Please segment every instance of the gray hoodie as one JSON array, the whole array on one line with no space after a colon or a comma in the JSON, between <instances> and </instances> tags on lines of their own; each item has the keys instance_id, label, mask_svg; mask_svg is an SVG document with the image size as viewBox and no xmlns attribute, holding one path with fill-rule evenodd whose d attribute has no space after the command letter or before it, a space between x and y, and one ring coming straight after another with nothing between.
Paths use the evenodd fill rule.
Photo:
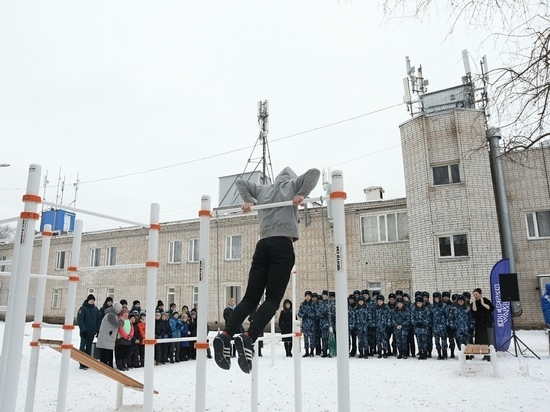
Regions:
<instances>
[{"instance_id":1,"label":"gray hoodie","mask_svg":"<svg viewBox=\"0 0 550 412\"><path fill-rule=\"evenodd\" d=\"M305 199L317 185L320 174L319 169L311 169L298 177L291 168L287 167L281 171L272 184L266 185L258 184L240 179L236 182L236 186L243 201L247 203L260 204L267 204L291 200L296 196L303 196ZM281 236L293 238L295 242L298 238L298 214L297 207L293 206L286 206L274 208L258 210L259 221L260 225L260 239L270 237Z\"/></svg>"}]
</instances>

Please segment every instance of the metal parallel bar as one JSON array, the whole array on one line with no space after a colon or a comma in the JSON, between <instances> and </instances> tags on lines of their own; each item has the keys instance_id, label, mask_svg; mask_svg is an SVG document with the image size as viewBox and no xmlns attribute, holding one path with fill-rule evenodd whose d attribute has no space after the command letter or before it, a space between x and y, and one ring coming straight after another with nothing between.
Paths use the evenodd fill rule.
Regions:
<instances>
[{"instance_id":1,"label":"metal parallel bar","mask_svg":"<svg viewBox=\"0 0 550 412\"><path fill-rule=\"evenodd\" d=\"M288 201L276 202L275 203L256 205L252 206L251 209L253 211L272 208L289 206L293 206L292 200ZM242 209L239 207L235 208L215 210L216 215L231 213L242 213ZM322 202L325 200L323 196L312 198L307 198L301 203L309 203Z\"/></svg>"},{"instance_id":2,"label":"metal parallel bar","mask_svg":"<svg viewBox=\"0 0 550 412\"><path fill-rule=\"evenodd\" d=\"M104 218L108 220L111 220L129 224L135 226L146 228L149 229L149 224L145 224L140 222L133 221L108 215L87 210L59 204L52 202L47 201L42 199L42 204L53 207L89 215Z\"/></svg>"}]
</instances>

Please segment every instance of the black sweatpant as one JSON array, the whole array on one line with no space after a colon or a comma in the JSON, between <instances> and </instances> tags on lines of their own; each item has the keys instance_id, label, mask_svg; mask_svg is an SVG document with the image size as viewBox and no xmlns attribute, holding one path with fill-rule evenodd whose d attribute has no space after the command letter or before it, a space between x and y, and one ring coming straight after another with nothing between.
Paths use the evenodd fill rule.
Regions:
<instances>
[{"instance_id":1,"label":"black sweatpant","mask_svg":"<svg viewBox=\"0 0 550 412\"><path fill-rule=\"evenodd\" d=\"M295 256L292 241L286 237L280 236L260 239L257 244L253 257L246 291L244 297L234 310L230 318L226 324L225 331L233 336L245 319L257 309L247 331L254 342L275 314L285 293L295 261ZM266 296L265 300L259 308L258 305L265 291Z\"/></svg>"}]
</instances>

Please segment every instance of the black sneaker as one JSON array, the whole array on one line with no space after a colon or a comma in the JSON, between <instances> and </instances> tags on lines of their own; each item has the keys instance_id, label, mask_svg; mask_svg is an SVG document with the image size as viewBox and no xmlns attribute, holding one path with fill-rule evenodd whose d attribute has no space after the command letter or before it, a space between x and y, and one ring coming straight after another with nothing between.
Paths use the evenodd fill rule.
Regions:
<instances>
[{"instance_id":1,"label":"black sneaker","mask_svg":"<svg viewBox=\"0 0 550 412\"><path fill-rule=\"evenodd\" d=\"M253 344L251 339L247 332L239 335L234 339L238 357L238 364L242 371L248 374L252 368L252 361L254 354Z\"/></svg>"},{"instance_id":2,"label":"black sneaker","mask_svg":"<svg viewBox=\"0 0 550 412\"><path fill-rule=\"evenodd\" d=\"M215 361L218 366L223 369L229 370L231 366L231 338L228 334L221 332L213 339L214 357Z\"/></svg>"}]
</instances>

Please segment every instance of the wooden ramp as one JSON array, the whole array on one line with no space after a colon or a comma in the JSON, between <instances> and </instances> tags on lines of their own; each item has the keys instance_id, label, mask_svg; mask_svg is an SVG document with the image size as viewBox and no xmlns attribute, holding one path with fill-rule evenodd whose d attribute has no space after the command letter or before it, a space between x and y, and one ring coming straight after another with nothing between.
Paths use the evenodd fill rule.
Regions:
<instances>
[{"instance_id":1,"label":"wooden ramp","mask_svg":"<svg viewBox=\"0 0 550 412\"><path fill-rule=\"evenodd\" d=\"M131 388L139 391L143 391L144 385L114 368L103 363L91 356L73 347L71 350L71 358L76 361L110 378L116 381L125 387ZM44 346L48 346L60 353L62 351L61 346L63 342L59 340L52 340L40 339L39 343ZM156 390L153 393L158 394Z\"/></svg>"}]
</instances>

